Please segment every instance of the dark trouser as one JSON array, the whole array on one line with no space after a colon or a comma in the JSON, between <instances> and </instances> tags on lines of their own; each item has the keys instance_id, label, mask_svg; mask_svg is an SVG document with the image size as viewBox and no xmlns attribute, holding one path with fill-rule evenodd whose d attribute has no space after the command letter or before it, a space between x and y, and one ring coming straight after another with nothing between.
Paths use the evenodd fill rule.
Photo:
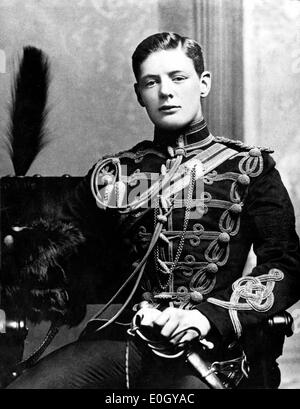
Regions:
<instances>
[{"instance_id":1,"label":"dark trouser","mask_svg":"<svg viewBox=\"0 0 300 409\"><path fill-rule=\"evenodd\" d=\"M170 388L189 389L204 389L208 388L200 379L183 357L172 359L158 357L140 340L127 334L126 328L114 325L102 332L87 335L74 342L55 351L39 361L34 367L27 370L7 387L13 389L112 389L124 389L128 388L141 389L166 389Z\"/></svg>"}]
</instances>

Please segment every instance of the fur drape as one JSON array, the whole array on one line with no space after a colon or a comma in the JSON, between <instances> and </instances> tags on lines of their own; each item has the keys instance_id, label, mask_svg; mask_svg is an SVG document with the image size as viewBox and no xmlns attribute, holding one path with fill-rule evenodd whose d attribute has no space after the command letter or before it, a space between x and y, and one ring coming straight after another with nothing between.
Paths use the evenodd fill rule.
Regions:
<instances>
[{"instance_id":1,"label":"fur drape","mask_svg":"<svg viewBox=\"0 0 300 409\"><path fill-rule=\"evenodd\" d=\"M59 319L70 325L76 325L83 317L84 311L74 313L73 293L77 291L76 282L79 273L76 267L77 258L80 254L80 250L86 241L79 229L68 223L52 220L39 219L19 231L11 231L13 244L4 257L5 263L2 269L2 284L6 303L19 307L23 314L34 323L38 323L43 320L52 321Z\"/></svg>"}]
</instances>

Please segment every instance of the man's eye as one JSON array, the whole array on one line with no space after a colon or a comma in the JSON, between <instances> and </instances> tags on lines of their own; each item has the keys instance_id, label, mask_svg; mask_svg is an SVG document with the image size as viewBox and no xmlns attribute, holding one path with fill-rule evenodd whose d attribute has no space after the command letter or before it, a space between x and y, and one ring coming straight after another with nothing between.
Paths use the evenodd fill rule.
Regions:
<instances>
[{"instance_id":1,"label":"man's eye","mask_svg":"<svg viewBox=\"0 0 300 409\"><path fill-rule=\"evenodd\" d=\"M155 86L156 82L155 80L150 80L146 82L145 85L147 88Z\"/></svg>"},{"instance_id":2,"label":"man's eye","mask_svg":"<svg viewBox=\"0 0 300 409\"><path fill-rule=\"evenodd\" d=\"M174 78L173 76L173 81L177 82L181 82L185 80L187 78L183 76L175 76Z\"/></svg>"}]
</instances>

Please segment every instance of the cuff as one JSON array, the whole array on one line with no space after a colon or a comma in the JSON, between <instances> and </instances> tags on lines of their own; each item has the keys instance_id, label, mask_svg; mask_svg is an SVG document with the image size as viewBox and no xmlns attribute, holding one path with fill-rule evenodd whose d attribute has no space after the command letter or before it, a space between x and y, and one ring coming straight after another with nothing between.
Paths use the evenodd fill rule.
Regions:
<instances>
[{"instance_id":1,"label":"cuff","mask_svg":"<svg viewBox=\"0 0 300 409\"><path fill-rule=\"evenodd\" d=\"M216 305L211 304L205 301L193 308L196 309L204 315L210 322L213 330L215 329L218 333L222 341L228 344L229 344L237 339L228 311L225 309Z\"/></svg>"}]
</instances>

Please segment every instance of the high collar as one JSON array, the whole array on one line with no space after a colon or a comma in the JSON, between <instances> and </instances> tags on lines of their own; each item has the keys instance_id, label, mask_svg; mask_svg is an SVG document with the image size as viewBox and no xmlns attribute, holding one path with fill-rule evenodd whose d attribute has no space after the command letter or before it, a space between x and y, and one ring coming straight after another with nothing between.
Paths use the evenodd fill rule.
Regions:
<instances>
[{"instance_id":1,"label":"high collar","mask_svg":"<svg viewBox=\"0 0 300 409\"><path fill-rule=\"evenodd\" d=\"M186 150L190 150L200 148L208 144L212 141L213 137L210 133L207 126L206 121L203 119L184 128L175 131L171 131L160 129L156 127L154 131L154 144L162 148L168 146L177 147L181 147Z\"/></svg>"}]
</instances>

